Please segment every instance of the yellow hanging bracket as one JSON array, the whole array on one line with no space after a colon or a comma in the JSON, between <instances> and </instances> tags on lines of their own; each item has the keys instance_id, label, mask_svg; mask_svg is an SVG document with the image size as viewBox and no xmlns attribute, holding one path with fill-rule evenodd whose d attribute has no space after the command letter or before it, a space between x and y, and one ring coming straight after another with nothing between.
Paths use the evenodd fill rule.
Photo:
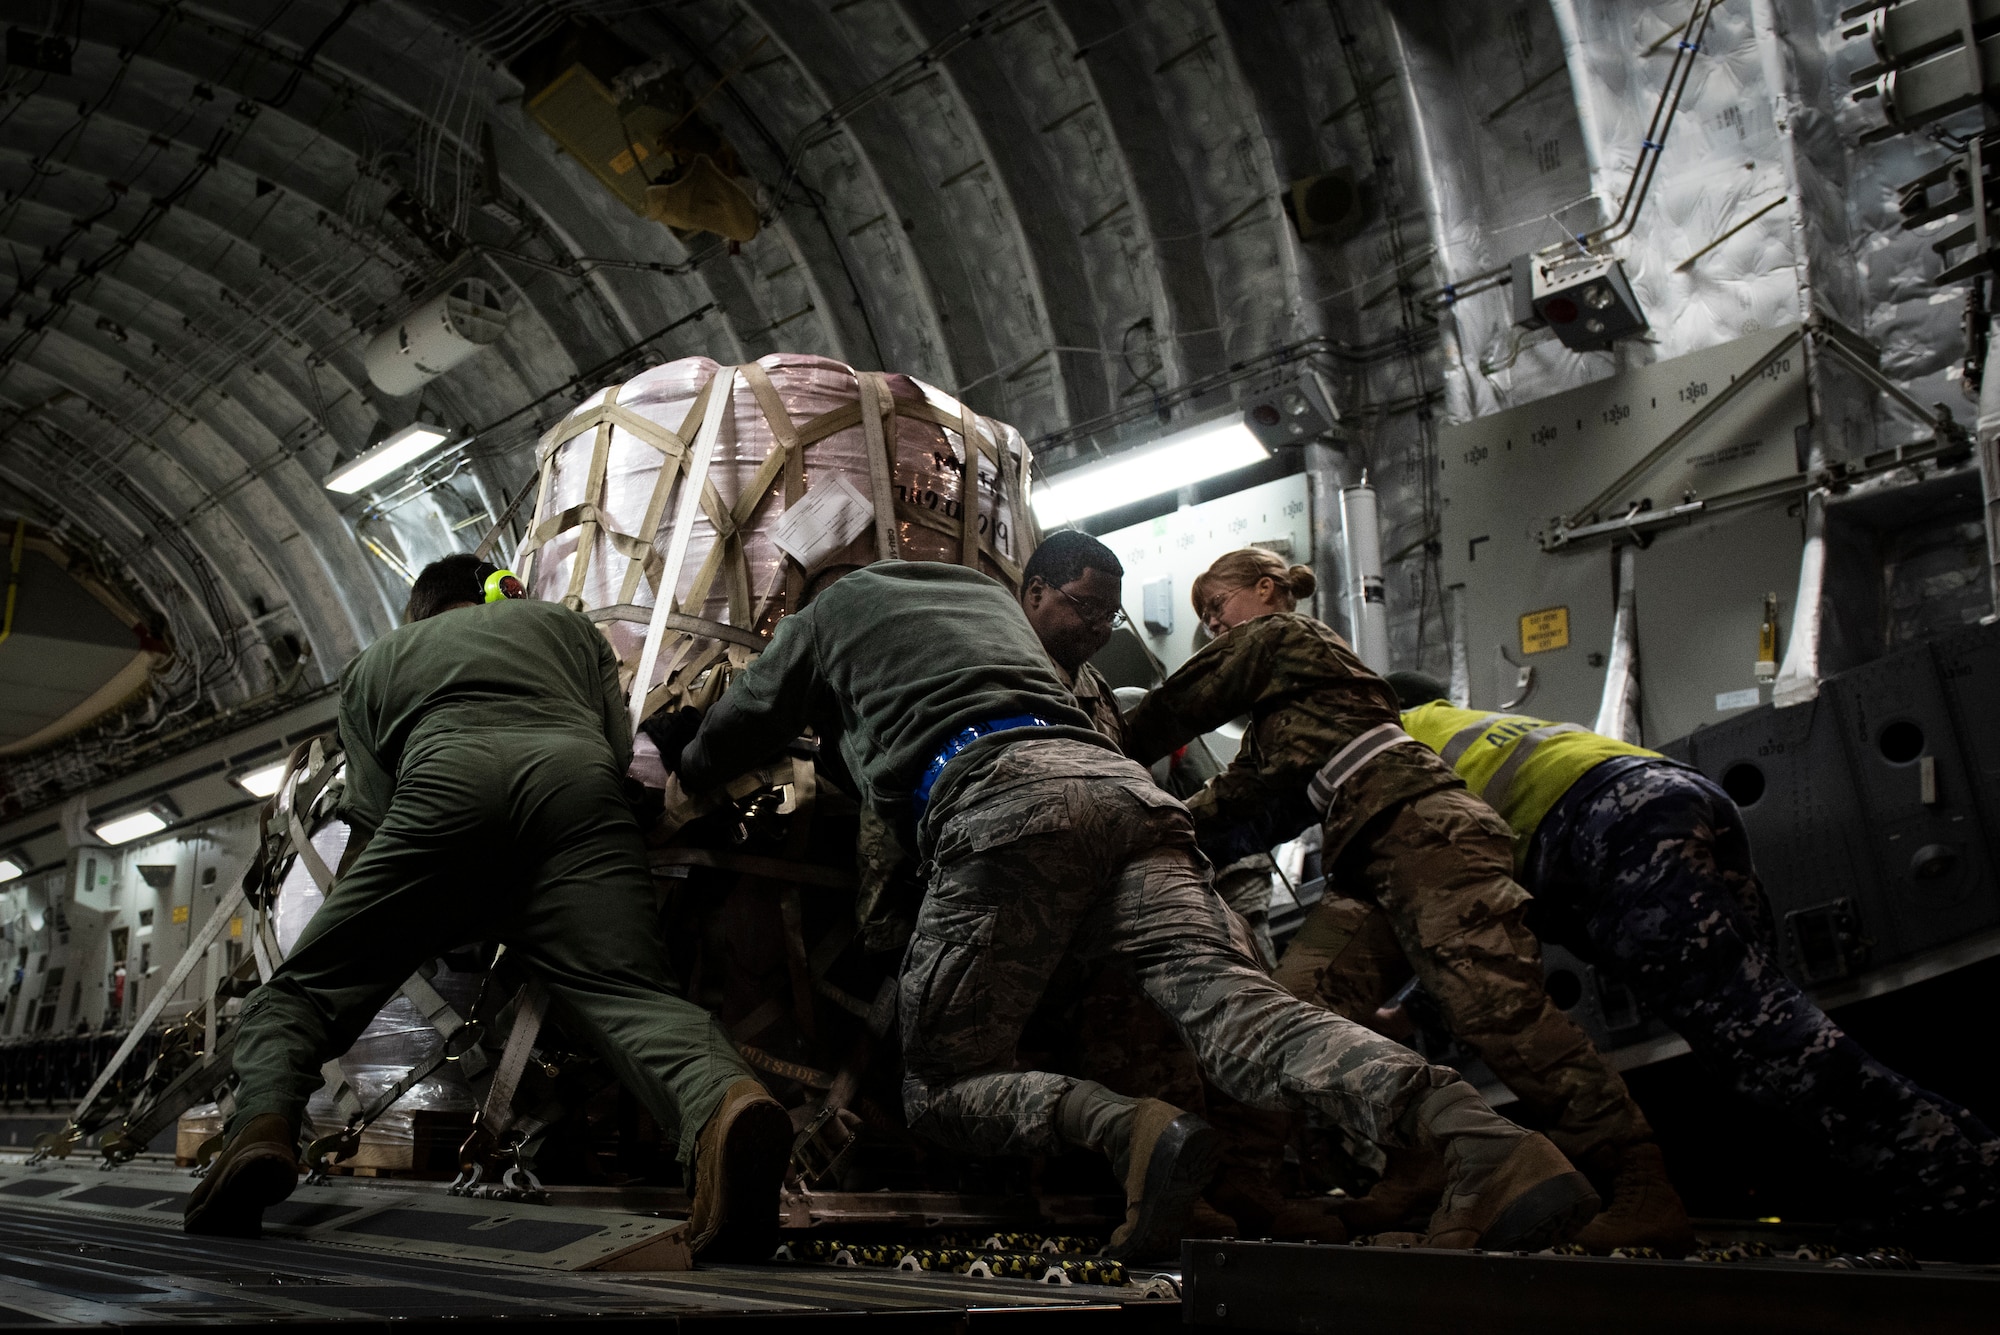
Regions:
<instances>
[{"instance_id":1,"label":"yellow hanging bracket","mask_svg":"<svg viewBox=\"0 0 2000 1335\"><path fill-rule=\"evenodd\" d=\"M1760 683L1767 683L1775 680L1778 672L1777 649L1778 633L1778 597L1776 593L1766 593L1764 600L1763 615L1759 631L1758 653L1755 665L1755 679Z\"/></svg>"}]
</instances>

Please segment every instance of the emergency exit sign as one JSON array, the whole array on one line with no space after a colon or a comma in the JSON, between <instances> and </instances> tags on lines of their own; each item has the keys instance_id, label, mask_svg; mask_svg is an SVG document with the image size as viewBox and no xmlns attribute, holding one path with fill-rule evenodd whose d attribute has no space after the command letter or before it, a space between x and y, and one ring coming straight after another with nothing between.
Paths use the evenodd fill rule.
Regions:
<instances>
[{"instance_id":1,"label":"emergency exit sign","mask_svg":"<svg viewBox=\"0 0 2000 1335\"><path fill-rule=\"evenodd\" d=\"M1567 647L1570 642L1569 611L1566 605L1527 613L1520 617L1520 637L1521 651L1525 654L1533 654Z\"/></svg>"}]
</instances>

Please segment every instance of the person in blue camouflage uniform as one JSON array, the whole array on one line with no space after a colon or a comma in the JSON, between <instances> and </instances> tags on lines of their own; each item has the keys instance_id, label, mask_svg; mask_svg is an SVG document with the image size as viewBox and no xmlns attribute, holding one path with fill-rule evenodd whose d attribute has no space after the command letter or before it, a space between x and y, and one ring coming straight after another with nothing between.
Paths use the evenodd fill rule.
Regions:
<instances>
[{"instance_id":1,"label":"person in blue camouflage uniform","mask_svg":"<svg viewBox=\"0 0 2000 1335\"><path fill-rule=\"evenodd\" d=\"M1741 812L1727 794L1700 772L1662 757L1611 758L1586 771L1543 817L1527 853L1522 880L1537 900L1537 932L1568 947L1624 984L1744 1096L1786 1117L1832 1158L1885 1196L1907 1226L1939 1225L1941 1237L1990 1231L2000 1207L2000 1139L1979 1117L1887 1068L1829 1018L1781 971ZM1391 678L1406 709L1445 695L1441 683L1400 672Z\"/></svg>"},{"instance_id":2,"label":"person in blue camouflage uniform","mask_svg":"<svg viewBox=\"0 0 2000 1335\"><path fill-rule=\"evenodd\" d=\"M1979 1117L1883 1066L1812 1002L1778 964L1740 813L1726 793L1700 773L1672 764L1635 758L1606 761L1590 792L1566 797L1543 820L1526 880L1557 922L1544 925L1544 936L1565 943L1625 983L1646 1006L1683 1036L1695 1052L1725 1072L1736 1091L1800 1124L1833 1159L1868 1179L1901 1208L1920 1216L1991 1213L2000 1202L2000 1139Z\"/></svg>"}]
</instances>

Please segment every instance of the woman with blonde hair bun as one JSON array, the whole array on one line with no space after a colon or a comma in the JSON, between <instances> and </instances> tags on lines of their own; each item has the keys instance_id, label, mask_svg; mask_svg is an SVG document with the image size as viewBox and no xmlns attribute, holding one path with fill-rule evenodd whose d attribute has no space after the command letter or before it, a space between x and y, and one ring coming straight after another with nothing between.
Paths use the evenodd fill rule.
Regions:
<instances>
[{"instance_id":1,"label":"woman with blonde hair bun","mask_svg":"<svg viewBox=\"0 0 2000 1335\"><path fill-rule=\"evenodd\" d=\"M1323 828L1322 862L1330 889L1278 962L1277 981L1298 996L1363 1021L1414 973L1436 1000L1451 1029L1516 1093L1561 1150L1594 1178L1611 1204L1578 1237L1595 1250L1646 1244L1677 1254L1691 1239L1682 1203L1661 1174L1633 1175L1629 1165L1659 1161L1632 1149L1652 1142L1652 1130L1622 1080L1544 989L1540 944L1524 923L1530 898L1513 879L1512 831L1437 754L1402 731L1396 693L1331 628L1297 609L1317 586L1312 570L1250 547L1219 556L1192 585L1193 610L1215 637L1125 716L1129 755L1146 765L1245 713L1252 719L1236 759L1188 803L1203 850L1218 867L1295 837L1315 821ZM1436 1177L1433 1164L1393 1159L1382 1186L1354 1206L1353 1232L1399 1227L1396 1215L1422 1206L1423 1180Z\"/></svg>"},{"instance_id":2,"label":"woman with blonde hair bun","mask_svg":"<svg viewBox=\"0 0 2000 1335\"><path fill-rule=\"evenodd\" d=\"M1271 551L1258 548L1244 548L1220 556L1192 585L1192 599L1197 615L1213 633L1220 633L1209 620L1208 605L1218 600L1229 603L1239 592L1259 590L1267 579L1271 588L1261 596L1269 607L1278 608L1282 597L1282 611L1293 611L1298 603L1313 596L1318 582L1310 568L1304 565L1289 565Z\"/></svg>"}]
</instances>

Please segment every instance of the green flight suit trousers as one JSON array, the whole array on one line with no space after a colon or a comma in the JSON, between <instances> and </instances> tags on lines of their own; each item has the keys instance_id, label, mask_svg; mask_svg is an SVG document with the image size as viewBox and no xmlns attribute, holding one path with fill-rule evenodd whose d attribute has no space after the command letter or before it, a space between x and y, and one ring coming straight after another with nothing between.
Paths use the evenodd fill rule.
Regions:
<instances>
[{"instance_id":1,"label":"green flight suit trousers","mask_svg":"<svg viewBox=\"0 0 2000 1335\"><path fill-rule=\"evenodd\" d=\"M642 837L602 737L546 728L456 730L415 739L405 754L385 821L309 923L291 954L245 1003L234 1059L240 1082L232 1130L260 1113L277 1113L297 1124L310 1095L322 1085L321 1064L344 1051L422 961L472 941L499 940L542 981L564 1025L591 1045L691 1160L695 1137L732 1082L751 1074L711 1014L671 990Z\"/></svg>"}]
</instances>

